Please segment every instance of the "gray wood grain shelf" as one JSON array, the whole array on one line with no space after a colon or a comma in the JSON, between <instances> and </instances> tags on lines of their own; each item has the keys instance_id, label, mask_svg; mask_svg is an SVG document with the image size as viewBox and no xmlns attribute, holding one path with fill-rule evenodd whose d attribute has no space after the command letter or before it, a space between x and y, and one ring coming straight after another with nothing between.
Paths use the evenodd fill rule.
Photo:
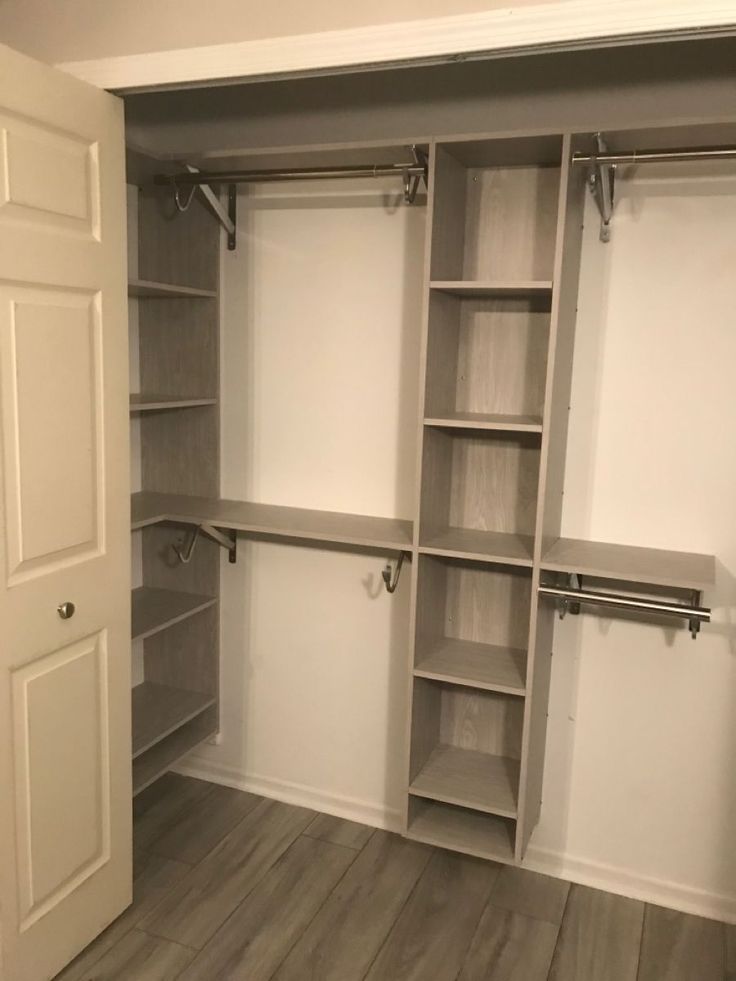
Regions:
<instances>
[{"instance_id":1,"label":"gray wood grain shelf","mask_svg":"<svg viewBox=\"0 0 736 981\"><path fill-rule=\"evenodd\" d=\"M217 603L216 597L173 590L143 586L132 591L132 640L141 640L151 636L204 610Z\"/></svg>"},{"instance_id":2,"label":"gray wood grain shelf","mask_svg":"<svg viewBox=\"0 0 736 981\"><path fill-rule=\"evenodd\" d=\"M409 787L410 794L509 818L516 818L518 805L519 761L478 751L440 744L433 751Z\"/></svg>"},{"instance_id":3,"label":"gray wood grain shelf","mask_svg":"<svg viewBox=\"0 0 736 981\"><path fill-rule=\"evenodd\" d=\"M156 411L169 409L188 408L213 405L217 404L217 399L210 397L175 396L162 394L145 394L135 393L130 395L130 412Z\"/></svg>"},{"instance_id":4,"label":"gray wood grain shelf","mask_svg":"<svg viewBox=\"0 0 736 981\"><path fill-rule=\"evenodd\" d=\"M629 582L703 591L715 585L715 557L709 555L596 542L575 539L559 538L543 555L541 565L544 570L580 574L600 578L607 578Z\"/></svg>"},{"instance_id":5,"label":"gray wood grain shelf","mask_svg":"<svg viewBox=\"0 0 736 981\"><path fill-rule=\"evenodd\" d=\"M134 759L144 753L167 736L195 717L199 715L216 702L216 697L209 695L145 681L132 689L132 753Z\"/></svg>"},{"instance_id":6,"label":"gray wood grain shelf","mask_svg":"<svg viewBox=\"0 0 736 981\"><path fill-rule=\"evenodd\" d=\"M202 298L213 298L217 296L217 292L187 286L135 279L128 282L128 295L135 298L152 299L162 299L181 298L185 299Z\"/></svg>"},{"instance_id":7,"label":"gray wood grain shelf","mask_svg":"<svg viewBox=\"0 0 736 981\"><path fill-rule=\"evenodd\" d=\"M189 524L211 523L217 526L243 532L295 539L352 545L360 547L378 547L393 550L410 550L412 545L412 523L405 520L305 509L232 500L141 492L132 496L132 525L134 529L167 520Z\"/></svg>"},{"instance_id":8,"label":"gray wood grain shelf","mask_svg":"<svg viewBox=\"0 0 736 981\"><path fill-rule=\"evenodd\" d=\"M525 695L526 651L506 647L449 638L444 638L425 651L419 651L414 671L415 676L459 685L521 696Z\"/></svg>"},{"instance_id":9,"label":"gray wood grain shelf","mask_svg":"<svg viewBox=\"0 0 736 981\"><path fill-rule=\"evenodd\" d=\"M137 795L170 769L199 744L214 735L218 729L216 706L212 706L178 728L133 760L133 796Z\"/></svg>"},{"instance_id":10,"label":"gray wood grain shelf","mask_svg":"<svg viewBox=\"0 0 736 981\"><path fill-rule=\"evenodd\" d=\"M419 805L415 813L410 816L406 837L416 841L508 864L513 863L514 849L513 824L505 819L434 801L420 801L413 799L412 806Z\"/></svg>"},{"instance_id":11,"label":"gray wood grain shelf","mask_svg":"<svg viewBox=\"0 0 736 981\"><path fill-rule=\"evenodd\" d=\"M552 291L552 281L546 280L511 281L477 281L455 280L435 280L430 283L430 289L436 291L462 297L481 298L485 297L492 298L532 297L550 295Z\"/></svg>"},{"instance_id":12,"label":"gray wood grain shelf","mask_svg":"<svg viewBox=\"0 0 736 981\"><path fill-rule=\"evenodd\" d=\"M472 429L495 431L508 431L538 433L542 433L542 418L537 416L453 411L439 416L425 417L424 426L443 428Z\"/></svg>"},{"instance_id":13,"label":"gray wood grain shelf","mask_svg":"<svg viewBox=\"0 0 736 981\"><path fill-rule=\"evenodd\" d=\"M533 562L533 539L529 536L510 533L485 531L451 527L439 532L425 533L422 537L419 550L423 553L527 567L531 567Z\"/></svg>"}]
</instances>

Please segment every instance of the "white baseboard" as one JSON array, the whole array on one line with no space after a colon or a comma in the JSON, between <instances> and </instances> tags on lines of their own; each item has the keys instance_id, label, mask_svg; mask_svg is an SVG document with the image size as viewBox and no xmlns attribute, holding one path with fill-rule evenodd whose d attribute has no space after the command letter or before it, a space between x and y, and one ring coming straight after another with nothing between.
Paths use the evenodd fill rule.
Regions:
<instances>
[{"instance_id":1,"label":"white baseboard","mask_svg":"<svg viewBox=\"0 0 736 981\"><path fill-rule=\"evenodd\" d=\"M176 767L178 773L263 796L268 798L303 807L373 827L395 832L401 832L401 816L398 810L390 809L374 803L328 792L305 785L253 774L246 774L235 768L211 762L194 756Z\"/></svg>"},{"instance_id":2,"label":"white baseboard","mask_svg":"<svg viewBox=\"0 0 736 981\"><path fill-rule=\"evenodd\" d=\"M572 856L530 845L523 866L527 869L649 903L736 925L736 897L712 893L685 885L642 875L632 870ZM175 769L178 773L304 807L377 828L401 833L401 816L398 810L384 807L378 804L328 792L309 786L253 774L246 774L235 768L193 757Z\"/></svg>"}]
</instances>

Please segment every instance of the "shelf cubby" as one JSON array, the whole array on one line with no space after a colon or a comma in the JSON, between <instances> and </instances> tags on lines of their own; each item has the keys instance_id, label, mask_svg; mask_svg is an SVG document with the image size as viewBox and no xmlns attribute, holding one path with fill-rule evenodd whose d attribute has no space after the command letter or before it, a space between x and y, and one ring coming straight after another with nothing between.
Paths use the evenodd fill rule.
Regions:
<instances>
[{"instance_id":1,"label":"shelf cubby","mask_svg":"<svg viewBox=\"0 0 736 981\"><path fill-rule=\"evenodd\" d=\"M424 555L419 558L414 676L522 697L526 690L526 658L531 600L531 573L521 568L461 561Z\"/></svg>"},{"instance_id":2,"label":"shelf cubby","mask_svg":"<svg viewBox=\"0 0 736 981\"><path fill-rule=\"evenodd\" d=\"M216 697L199 692L191 691L171 686L144 681L132 689L132 752L135 759L195 717L202 713L216 702Z\"/></svg>"},{"instance_id":3,"label":"shelf cubby","mask_svg":"<svg viewBox=\"0 0 736 981\"><path fill-rule=\"evenodd\" d=\"M133 760L132 769L133 796L137 795L183 759L190 751L217 732L218 728L218 714L217 705L212 705L176 729Z\"/></svg>"},{"instance_id":4,"label":"shelf cubby","mask_svg":"<svg viewBox=\"0 0 736 981\"><path fill-rule=\"evenodd\" d=\"M414 685L409 794L510 818L517 816L524 704L523 699L490 691L471 690L465 687L415 677Z\"/></svg>"},{"instance_id":5,"label":"shelf cubby","mask_svg":"<svg viewBox=\"0 0 736 981\"><path fill-rule=\"evenodd\" d=\"M427 380L424 412L426 424L460 427L541 432L545 389L550 317L549 297L479 298L437 293L430 297L427 354Z\"/></svg>"},{"instance_id":6,"label":"shelf cubby","mask_svg":"<svg viewBox=\"0 0 736 981\"><path fill-rule=\"evenodd\" d=\"M484 813L421 798L412 797L409 803L406 837L431 845L507 864L514 863L515 826L513 821Z\"/></svg>"},{"instance_id":7,"label":"shelf cubby","mask_svg":"<svg viewBox=\"0 0 736 981\"><path fill-rule=\"evenodd\" d=\"M137 641L145 639L207 609L218 602L215 597L176 590L143 586L132 591L132 640Z\"/></svg>"},{"instance_id":8,"label":"shelf cubby","mask_svg":"<svg viewBox=\"0 0 736 981\"><path fill-rule=\"evenodd\" d=\"M435 200L431 270L431 283L459 282L512 284L548 283L552 280L560 175L561 139L544 137L534 139L458 142L438 146L435 167Z\"/></svg>"},{"instance_id":9,"label":"shelf cubby","mask_svg":"<svg viewBox=\"0 0 736 981\"><path fill-rule=\"evenodd\" d=\"M488 432L464 429L446 429L427 427L424 438L423 473L432 477L422 482L420 525L420 546L422 551L439 554L464 556L528 566L532 565L540 457L540 438L538 433L510 432Z\"/></svg>"}]
</instances>

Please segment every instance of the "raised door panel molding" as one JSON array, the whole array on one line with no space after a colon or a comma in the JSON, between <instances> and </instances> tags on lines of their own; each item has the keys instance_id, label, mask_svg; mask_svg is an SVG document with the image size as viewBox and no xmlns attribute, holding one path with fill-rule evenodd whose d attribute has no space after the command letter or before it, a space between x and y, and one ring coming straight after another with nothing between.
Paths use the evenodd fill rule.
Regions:
<instances>
[{"instance_id":1,"label":"raised door panel molding","mask_svg":"<svg viewBox=\"0 0 736 981\"><path fill-rule=\"evenodd\" d=\"M2 402L0 406L5 484L5 522L8 585L44 574L54 568L81 561L103 552L102 489L103 485L100 350L101 321L98 295L90 292L47 289L0 283L0 377L2 381Z\"/></svg>"},{"instance_id":2,"label":"raised door panel molding","mask_svg":"<svg viewBox=\"0 0 736 981\"><path fill-rule=\"evenodd\" d=\"M110 859L110 807L109 720L107 690L107 637L103 631L38 659L12 672L12 711L14 740L17 849L20 928L22 933L62 901Z\"/></svg>"},{"instance_id":3,"label":"raised door panel molding","mask_svg":"<svg viewBox=\"0 0 736 981\"><path fill-rule=\"evenodd\" d=\"M74 136L11 115L1 114L0 119L0 221L14 221L56 231L75 232L99 241L100 224L98 148L96 143L89 143Z\"/></svg>"},{"instance_id":4,"label":"raised door panel molding","mask_svg":"<svg viewBox=\"0 0 736 981\"><path fill-rule=\"evenodd\" d=\"M101 88L122 91L231 79L333 72L350 68L427 61L457 60L465 56L489 56L517 51L539 51L581 47L646 38L655 40L731 33L736 24L734 5L726 0L668 0L562 0L519 7L507 6L482 12L291 36L151 52L62 63L58 67Z\"/></svg>"}]
</instances>

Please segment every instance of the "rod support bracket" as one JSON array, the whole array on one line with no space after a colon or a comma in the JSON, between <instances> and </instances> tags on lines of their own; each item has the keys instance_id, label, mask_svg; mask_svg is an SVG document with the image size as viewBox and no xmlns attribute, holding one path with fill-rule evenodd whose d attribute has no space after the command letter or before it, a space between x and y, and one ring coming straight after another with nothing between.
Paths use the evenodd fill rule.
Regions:
<instances>
[{"instance_id":1,"label":"rod support bracket","mask_svg":"<svg viewBox=\"0 0 736 981\"><path fill-rule=\"evenodd\" d=\"M389 594L393 594L397 589L404 560L405 552L400 552L398 558L395 573L392 568L389 560L386 565L381 574L386 590Z\"/></svg>"},{"instance_id":2,"label":"rod support bracket","mask_svg":"<svg viewBox=\"0 0 736 981\"><path fill-rule=\"evenodd\" d=\"M616 168L614 164L604 163L597 160L597 154L606 153L608 148L602 135L599 131L595 136L595 150L592 157L591 168L588 180L588 185L597 205L601 217L600 236L600 241L607 244L610 240L611 232L610 225L614 210L615 178Z\"/></svg>"},{"instance_id":3,"label":"rod support bracket","mask_svg":"<svg viewBox=\"0 0 736 981\"><path fill-rule=\"evenodd\" d=\"M692 639L696 640L700 630L701 621L697 618L693 618L688 621L689 628ZM703 595L701 591L697 590L693 590L691 594L691 605L696 608L701 606Z\"/></svg>"},{"instance_id":4,"label":"rod support bracket","mask_svg":"<svg viewBox=\"0 0 736 981\"><path fill-rule=\"evenodd\" d=\"M206 523L202 523L191 529L188 539L181 543L172 545L174 552L182 564L188 564L191 560L200 535L204 535L228 551L229 562L234 564L237 560L237 532L230 530L224 531Z\"/></svg>"}]
</instances>

